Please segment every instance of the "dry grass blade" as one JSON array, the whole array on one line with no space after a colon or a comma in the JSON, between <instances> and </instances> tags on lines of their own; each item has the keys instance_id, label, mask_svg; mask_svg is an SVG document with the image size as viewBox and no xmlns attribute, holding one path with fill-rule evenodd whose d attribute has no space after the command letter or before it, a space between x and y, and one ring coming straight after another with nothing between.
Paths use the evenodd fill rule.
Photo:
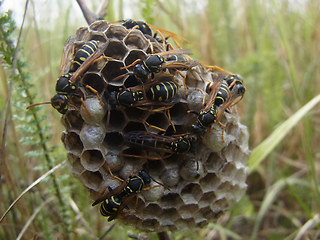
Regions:
<instances>
[{"instance_id":1,"label":"dry grass blade","mask_svg":"<svg viewBox=\"0 0 320 240\"><path fill-rule=\"evenodd\" d=\"M69 198L69 200L68 200L71 207L74 211L76 214L76 219L80 221L86 229L88 234L89 233L91 235L90 239L99 239L93 234L92 234L94 231L90 226L89 224L84 218L80 210L77 205L73 200L74 199Z\"/></svg>"},{"instance_id":2,"label":"dry grass blade","mask_svg":"<svg viewBox=\"0 0 320 240\"><path fill-rule=\"evenodd\" d=\"M7 125L10 112L11 100L12 91L13 87L13 83L16 69L17 69L18 54L19 47L20 45L22 32L24 24L26 17L28 7L29 3L29 0L26 0L23 18L19 32L19 34L16 45L13 58L12 67L11 72L12 72L11 76L11 80L10 80L8 93L7 100L7 105L6 103L7 108L5 111L5 119L3 132L2 137L2 142L0 150L1 157L5 150L6 141Z\"/></svg>"},{"instance_id":3,"label":"dry grass blade","mask_svg":"<svg viewBox=\"0 0 320 240\"><path fill-rule=\"evenodd\" d=\"M54 172L61 167L67 162L65 161L63 161L51 169L40 177L25 189L12 203L5 212L0 219L0 224L2 221L15 204L20 200L25 193L26 193L43 180Z\"/></svg>"},{"instance_id":4,"label":"dry grass blade","mask_svg":"<svg viewBox=\"0 0 320 240\"><path fill-rule=\"evenodd\" d=\"M23 227L21 231L17 237L16 240L20 240L25 232L28 228L37 215L43 207L47 205L48 203L54 199L54 197L52 197L48 199L44 202L37 208L36 208L34 212Z\"/></svg>"},{"instance_id":5,"label":"dry grass blade","mask_svg":"<svg viewBox=\"0 0 320 240\"><path fill-rule=\"evenodd\" d=\"M313 218L307 221L300 229L297 235L294 239L295 240L306 239L304 238L303 238L305 234L308 230L309 229L314 227L315 226L319 226L320 222L320 215L318 214L316 214Z\"/></svg>"},{"instance_id":6,"label":"dry grass blade","mask_svg":"<svg viewBox=\"0 0 320 240\"><path fill-rule=\"evenodd\" d=\"M314 107L320 102L320 95L318 95L315 97L284 122L275 129L272 134L268 137L253 150L250 157L248 161L248 165L251 173L265 158L280 142L285 136L303 117Z\"/></svg>"}]
</instances>

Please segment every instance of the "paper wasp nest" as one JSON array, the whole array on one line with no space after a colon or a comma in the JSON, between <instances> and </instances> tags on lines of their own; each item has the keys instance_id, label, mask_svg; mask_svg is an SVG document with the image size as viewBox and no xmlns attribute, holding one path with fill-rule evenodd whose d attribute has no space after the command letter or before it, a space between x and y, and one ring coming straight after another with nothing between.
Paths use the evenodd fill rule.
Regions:
<instances>
[{"instance_id":1,"label":"paper wasp nest","mask_svg":"<svg viewBox=\"0 0 320 240\"><path fill-rule=\"evenodd\" d=\"M249 153L247 128L241 124L235 108L232 108L232 113L225 112L219 120L227 126L222 140L222 127L217 123L201 137L197 137L193 151L182 154L171 154L137 148L124 144L123 135L131 131L144 131L158 134L162 132L153 126L166 130L166 135L184 134L190 132L191 125L196 122L197 116L186 111L190 110L200 112L204 95L199 89L206 93L209 82L215 80L216 74L212 72L206 73L204 68L199 66L192 69L180 71L186 76L187 91L185 96L182 76L173 72L180 86L176 95L172 101L173 107L169 108L156 106L152 109L150 105L135 107L119 106L112 108L109 103L109 97L111 92L136 86L142 84L129 74L114 81L115 78L130 71L130 69L120 69L138 59L146 59L152 52L152 47L155 54L163 51L162 44L152 37L145 35L138 29L128 30L120 24L109 25L106 21L97 21L87 28L81 28L69 40L66 44L73 44L75 53L85 43L90 40L96 40L100 45L108 43L102 55L110 58L101 58L94 62L79 80L81 84L78 95L83 97L87 111L81 104L79 96L71 96L72 103L75 107L70 107L61 119L67 130L63 133L62 139L68 152L68 159L73 172L90 192L93 200L98 198L102 190L109 186L113 188L122 183L109 174L108 167L114 175L127 179L133 168L135 176L142 169L146 170L152 178L162 183L166 188L162 186L140 191L137 195L138 199L136 207L134 198L116 220L146 231L174 230L205 226L208 222L213 222L244 194L247 186L245 182L248 170L246 164ZM169 76L159 72L154 78L159 82ZM86 87L87 84L97 91L103 104L101 104L96 94ZM148 186L159 185L153 181Z\"/></svg>"}]
</instances>

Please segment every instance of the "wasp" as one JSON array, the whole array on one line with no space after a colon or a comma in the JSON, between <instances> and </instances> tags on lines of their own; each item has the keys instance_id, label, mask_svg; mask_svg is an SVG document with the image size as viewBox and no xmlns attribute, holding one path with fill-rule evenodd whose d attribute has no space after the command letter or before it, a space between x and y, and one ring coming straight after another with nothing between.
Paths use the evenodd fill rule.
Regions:
<instances>
[{"instance_id":1,"label":"wasp","mask_svg":"<svg viewBox=\"0 0 320 240\"><path fill-rule=\"evenodd\" d=\"M147 35L152 36L152 31L148 25L148 24L142 21L136 21L132 19L127 19L126 20L122 20L118 21L121 22L124 27L128 29L136 28L140 30L142 33Z\"/></svg>"},{"instance_id":2,"label":"wasp","mask_svg":"<svg viewBox=\"0 0 320 240\"><path fill-rule=\"evenodd\" d=\"M217 107L218 107L225 102L228 98L230 94L230 92L229 85L227 81L223 80L218 90L215 98L214 101L213 105Z\"/></svg>"},{"instance_id":3,"label":"wasp","mask_svg":"<svg viewBox=\"0 0 320 240\"><path fill-rule=\"evenodd\" d=\"M72 62L71 61L71 66L69 72L74 72L83 64L85 60L91 56L98 48L98 42L94 40L90 40L81 47L76 53Z\"/></svg>"},{"instance_id":4,"label":"wasp","mask_svg":"<svg viewBox=\"0 0 320 240\"><path fill-rule=\"evenodd\" d=\"M242 84L235 84L231 85L231 80L229 80L228 76L224 79L222 75L219 75L218 79L210 85L211 93L210 91L209 99L207 103L205 108L199 113L192 112L198 115L196 123L192 125L192 131L196 133L204 134L208 128L210 128L217 120L219 124L223 127L222 139L224 139L223 134L226 127L225 125L218 121L220 117L224 111L234 105L237 98L242 95L243 90L239 89L244 88Z\"/></svg>"},{"instance_id":5,"label":"wasp","mask_svg":"<svg viewBox=\"0 0 320 240\"><path fill-rule=\"evenodd\" d=\"M132 73L135 77L143 82L145 82L149 77L154 78L154 74L166 69L176 69L174 70L181 69L179 70L190 69L200 64L199 62L182 56L181 54L188 54L189 52L185 50L181 49L174 49L176 50L167 51L155 54L149 55L145 60L139 59L135 60L134 62L127 66L120 68L123 69L127 69L134 66ZM114 81L121 77L127 75L125 74L114 79ZM169 56L166 60L165 56Z\"/></svg>"},{"instance_id":6,"label":"wasp","mask_svg":"<svg viewBox=\"0 0 320 240\"><path fill-rule=\"evenodd\" d=\"M243 85L243 80L239 75L231 74L232 75L227 75L224 79L227 83L231 91L234 85L236 85L238 89L238 95L242 97L244 94L246 89L245 88Z\"/></svg>"},{"instance_id":7,"label":"wasp","mask_svg":"<svg viewBox=\"0 0 320 240\"><path fill-rule=\"evenodd\" d=\"M129 89L127 90L122 90L118 92L116 92L114 91L109 94L109 104L113 107L117 105L128 106L133 106L133 104L144 99L144 95L142 91L133 91Z\"/></svg>"},{"instance_id":8,"label":"wasp","mask_svg":"<svg viewBox=\"0 0 320 240\"><path fill-rule=\"evenodd\" d=\"M79 96L75 93L79 90L80 83L76 81L78 80L79 76L85 72L103 53L103 52L107 46L108 42L104 43L99 49L98 46L98 41L92 40L83 45L76 53L74 58L71 62L71 66L68 73L64 73L64 72L69 60L68 57L70 54L71 48L73 52L73 46L71 43L67 43L63 51L63 55L60 67L59 77L56 84L56 90L57 94L53 96L49 102L39 103L28 106L27 109L38 105L47 104L51 104L60 114L65 114L68 109L68 105L75 106L70 103L70 96ZM97 91L89 86L85 87L96 93L99 100L102 105L102 102ZM83 99L81 97L82 105L86 108L84 104Z\"/></svg>"},{"instance_id":9,"label":"wasp","mask_svg":"<svg viewBox=\"0 0 320 240\"><path fill-rule=\"evenodd\" d=\"M148 89L147 94L148 98L154 101L166 101L174 97L177 92L178 87L176 83L173 81L167 81L165 82L161 82L154 85Z\"/></svg>"},{"instance_id":10,"label":"wasp","mask_svg":"<svg viewBox=\"0 0 320 240\"><path fill-rule=\"evenodd\" d=\"M158 41L159 42L164 44L164 48L162 49L166 49L168 50L169 48L173 49L172 45L166 41L168 38L172 38L173 41L178 48L181 48L179 42L186 42L186 40L180 35L161 28L152 25L142 21L136 21L132 19L125 19L127 20L122 20L111 22L111 24L119 22L121 22L124 27L128 29L138 29L144 34L152 37ZM152 32L151 28L155 30L155 32L152 36ZM156 36L159 34L161 39L160 39Z\"/></svg>"},{"instance_id":11,"label":"wasp","mask_svg":"<svg viewBox=\"0 0 320 240\"><path fill-rule=\"evenodd\" d=\"M107 221L111 221L117 217L127 205L134 196L138 193L143 190L147 190L164 184L162 184L151 177L145 170L141 170L137 175L133 176L131 175L126 181L122 180L123 183L114 189L108 187L109 192L103 196L97 199L92 205L93 206L97 205L98 203L103 202L100 207L100 212L102 216L109 217ZM151 180L152 180L159 184L159 185L152 187L144 187L145 185L150 184Z\"/></svg>"},{"instance_id":12,"label":"wasp","mask_svg":"<svg viewBox=\"0 0 320 240\"><path fill-rule=\"evenodd\" d=\"M167 62L172 61L187 61L191 60L191 58L184 55L178 54L174 55L172 55L166 58L166 60Z\"/></svg>"},{"instance_id":13,"label":"wasp","mask_svg":"<svg viewBox=\"0 0 320 240\"><path fill-rule=\"evenodd\" d=\"M135 146L144 149L150 149L163 152L174 153L185 153L191 150L194 139L190 137L185 134L184 135L180 135L164 136L143 131L132 131L124 134L124 142L129 145Z\"/></svg>"},{"instance_id":14,"label":"wasp","mask_svg":"<svg viewBox=\"0 0 320 240\"><path fill-rule=\"evenodd\" d=\"M135 107L151 105L159 104L161 105L165 105L167 104L162 102L168 101L174 97L177 93L178 85L172 80L166 80L168 81L159 82L155 81L134 87L129 88L118 91L118 92L114 91L109 94L109 104L113 107L120 105L128 107Z\"/></svg>"},{"instance_id":15,"label":"wasp","mask_svg":"<svg viewBox=\"0 0 320 240\"><path fill-rule=\"evenodd\" d=\"M56 90L57 94L52 98L50 102L55 109L62 114L66 112L68 108L69 98L68 96L75 94L79 87L77 83L72 83L71 80L74 72L76 72L86 59L93 55L96 50L97 52L98 46L98 42L94 40L90 40L81 47L75 54L74 58L71 63L71 66L68 73L61 75L58 79L56 85ZM65 65L67 64L62 64Z\"/></svg>"},{"instance_id":16,"label":"wasp","mask_svg":"<svg viewBox=\"0 0 320 240\"><path fill-rule=\"evenodd\" d=\"M175 50L162 52L161 53L149 55L145 60L139 59L136 60L130 64L126 66L121 68L121 70L126 69L133 67L133 71L121 75L113 79L114 82L124 77L129 74L133 75L137 79L143 83L147 82L149 78L153 79L156 73L162 72L172 77L175 82L173 75L164 71L167 69L172 69L182 77L186 95L186 91L185 76L178 70L188 70L200 64L199 62L190 58L180 56L174 53L180 53L184 54L188 51L180 49ZM168 56L169 61L166 60L165 56ZM178 61L172 60L174 59L178 59Z\"/></svg>"}]
</instances>

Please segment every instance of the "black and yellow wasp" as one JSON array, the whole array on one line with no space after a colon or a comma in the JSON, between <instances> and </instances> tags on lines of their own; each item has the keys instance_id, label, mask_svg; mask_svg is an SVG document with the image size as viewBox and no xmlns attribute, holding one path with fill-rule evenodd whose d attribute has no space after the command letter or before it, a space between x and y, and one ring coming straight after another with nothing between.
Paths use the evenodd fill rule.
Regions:
<instances>
[{"instance_id":1,"label":"black and yellow wasp","mask_svg":"<svg viewBox=\"0 0 320 240\"><path fill-rule=\"evenodd\" d=\"M76 93L80 85L78 78L100 57L107 46L108 42L104 43L98 48L98 42L94 40L89 41L82 46L75 54L73 60L70 60L70 55L71 57L74 50L74 41L68 40L63 50L63 55L60 66L59 77L56 84L56 94L51 98L50 102L39 103L28 106L27 109L38 105L47 104L51 104L60 114L65 114L68 109L68 105L74 106L70 102L70 97L74 96L78 96ZM98 96L98 94L91 86L85 86L90 90L95 92ZM69 71L65 71L68 65L70 64Z\"/></svg>"},{"instance_id":2,"label":"black and yellow wasp","mask_svg":"<svg viewBox=\"0 0 320 240\"><path fill-rule=\"evenodd\" d=\"M136 147L147 150L151 150L160 152L175 153L180 153L178 154L189 152L192 148L193 144L195 140L194 138L190 137L186 134L179 135L165 136L152 133L144 131L131 131L124 134L124 143L131 146Z\"/></svg>"},{"instance_id":3,"label":"black and yellow wasp","mask_svg":"<svg viewBox=\"0 0 320 240\"><path fill-rule=\"evenodd\" d=\"M171 80L167 81L156 82L151 82L142 86L141 85L134 87L118 91L118 92L114 91L109 94L109 103L111 106L113 108L118 105L130 107L138 107L152 105L167 105L163 102L171 100L177 92L178 87L176 83Z\"/></svg>"},{"instance_id":4,"label":"black and yellow wasp","mask_svg":"<svg viewBox=\"0 0 320 240\"><path fill-rule=\"evenodd\" d=\"M167 69L179 74L183 78L183 82L186 94L185 76L179 70L188 70L200 64L198 61L192 59L185 54L189 53L186 50L178 49L175 50L167 51L155 54L151 54L144 60L138 59L126 66L121 68L121 70L126 69L133 67L132 71L121 75L113 79L113 81L116 81L128 75L128 74L133 76L143 84L147 84L151 82L154 78L156 73L161 72L171 77L172 79L161 84L155 85L157 87L153 88L151 87L148 95L150 99L155 100L155 99L165 101L173 97L176 93L179 86L175 79L174 75L166 71Z\"/></svg>"},{"instance_id":5,"label":"black and yellow wasp","mask_svg":"<svg viewBox=\"0 0 320 240\"><path fill-rule=\"evenodd\" d=\"M204 134L208 128L210 128L216 121L223 127L222 138L224 141L224 131L226 126L219 122L219 119L224 112L225 111L235 104L238 98L243 96L245 90L242 79L236 75L229 76L231 75L224 76L223 74L219 74L217 78L209 85L210 92L208 100L205 107L198 113L191 111L198 115L196 123L192 125L192 132L199 134Z\"/></svg>"},{"instance_id":6,"label":"black and yellow wasp","mask_svg":"<svg viewBox=\"0 0 320 240\"><path fill-rule=\"evenodd\" d=\"M144 100L144 95L143 91L137 90L135 90L137 91L128 89L126 90L122 90L117 92L115 91L110 92L109 97L109 103L111 106L111 108L115 108L118 105L129 107L140 101Z\"/></svg>"},{"instance_id":7,"label":"black and yellow wasp","mask_svg":"<svg viewBox=\"0 0 320 240\"><path fill-rule=\"evenodd\" d=\"M110 24L116 23L118 22L122 23L123 26L128 29L136 29L140 30L143 34L150 36L157 40L158 42L163 43L164 47L163 49L166 50L173 49L172 45L166 41L169 39L170 37L178 48L181 48L179 42L186 42L186 40L180 35L172 32L152 25L142 21L138 21L131 19L127 19L125 20L121 20L110 22ZM154 29L155 34L152 34L152 30L150 29ZM159 39L157 35L161 35Z\"/></svg>"},{"instance_id":8,"label":"black and yellow wasp","mask_svg":"<svg viewBox=\"0 0 320 240\"><path fill-rule=\"evenodd\" d=\"M200 64L198 61L194 60L189 57L187 57L188 51L181 49L177 49L173 50L167 51L149 55L145 60L139 59L136 60L130 64L120 69L127 69L133 67L131 74L143 82L150 78L152 79L154 78L154 74L167 69L182 70L186 70L196 66ZM128 74L124 74L114 79L115 81L123 77Z\"/></svg>"},{"instance_id":9,"label":"black and yellow wasp","mask_svg":"<svg viewBox=\"0 0 320 240\"><path fill-rule=\"evenodd\" d=\"M136 194L143 190L147 190L158 186L163 185L151 177L145 170L141 170L137 175L131 176L125 181L121 179L122 183L114 189L108 187L109 192L104 194L104 195L96 200L91 206L94 206L101 202L100 210L101 216L108 217L108 221L111 221L119 216L122 212L122 211ZM159 184L159 185L152 187L144 187L145 185L150 184L151 180Z\"/></svg>"}]
</instances>

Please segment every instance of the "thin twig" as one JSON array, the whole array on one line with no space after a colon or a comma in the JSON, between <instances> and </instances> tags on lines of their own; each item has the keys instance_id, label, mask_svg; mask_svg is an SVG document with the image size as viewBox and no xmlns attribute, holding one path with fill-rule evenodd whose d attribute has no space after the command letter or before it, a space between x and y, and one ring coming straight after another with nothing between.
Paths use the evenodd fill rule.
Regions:
<instances>
[{"instance_id":1,"label":"thin twig","mask_svg":"<svg viewBox=\"0 0 320 240\"><path fill-rule=\"evenodd\" d=\"M88 24L89 25L94 22L94 21L98 19L98 16L91 11L89 9L86 4L84 0L77 0L77 2L86 20Z\"/></svg>"},{"instance_id":2,"label":"thin twig","mask_svg":"<svg viewBox=\"0 0 320 240\"><path fill-rule=\"evenodd\" d=\"M103 240L106 235L116 226L116 223L113 223L99 238L99 240Z\"/></svg>"}]
</instances>

